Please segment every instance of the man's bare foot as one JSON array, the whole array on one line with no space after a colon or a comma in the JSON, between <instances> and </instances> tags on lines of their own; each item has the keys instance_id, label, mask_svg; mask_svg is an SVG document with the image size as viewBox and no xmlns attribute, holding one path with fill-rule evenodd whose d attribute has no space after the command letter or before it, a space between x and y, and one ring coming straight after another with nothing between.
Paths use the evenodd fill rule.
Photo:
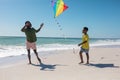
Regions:
<instances>
[{"instance_id":1,"label":"man's bare foot","mask_svg":"<svg viewBox=\"0 0 120 80\"><path fill-rule=\"evenodd\" d=\"M41 59L38 59L39 63L42 64Z\"/></svg>"}]
</instances>

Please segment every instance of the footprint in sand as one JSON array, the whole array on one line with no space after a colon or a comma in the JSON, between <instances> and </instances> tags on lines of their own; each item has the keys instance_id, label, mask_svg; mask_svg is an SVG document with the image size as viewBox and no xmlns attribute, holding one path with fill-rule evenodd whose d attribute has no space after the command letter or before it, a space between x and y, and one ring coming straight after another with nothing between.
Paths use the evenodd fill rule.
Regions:
<instances>
[{"instance_id":1,"label":"footprint in sand","mask_svg":"<svg viewBox=\"0 0 120 80\"><path fill-rule=\"evenodd\" d=\"M115 55L118 57L119 57L119 55Z\"/></svg>"},{"instance_id":2,"label":"footprint in sand","mask_svg":"<svg viewBox=\"0 0 120 80\"><path fill-rule=\"evenodd\" d=\"M104 57L101 57L101 59L104 59Z\"/></svg>"}]
</instances>

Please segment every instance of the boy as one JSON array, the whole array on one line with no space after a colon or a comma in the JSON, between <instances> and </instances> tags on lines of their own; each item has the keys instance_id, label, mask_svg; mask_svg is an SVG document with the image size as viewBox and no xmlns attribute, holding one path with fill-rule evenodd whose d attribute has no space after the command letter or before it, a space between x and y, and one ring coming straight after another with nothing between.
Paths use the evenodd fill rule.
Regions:
<instances>
[{"instance_id":1,"label":"boy","mask_svg":"<svg viewBox=\"0 0 120 80\"><path fill-rule=\"evenodd\" d=\"M40 57L39 59L37 51L36 46L36 42L35 44L36 40L37 42L36 33L40 31L44 24L43 23L41 24L39 29L37 30L33 28L32 29L32 25L30 21L26 21L25 24L25 26L20 30L26 34L26 46L28 53L29 64L31 64L31 60L30 49L34 49L33 50L40 64L42 63Z\"/></svg>"},{"instance_id":2,"label":"boy","mask_svg":"<svg viewBox=\"0 0 120 80\"><path fill-rule=\"evenodd\" d=\"M82 54L83 52L86 53L87 61L86 65L87 64L89 64L89 37L87 33L88 32L88 28L86 27L84 27L82 32L83 34L82 39L82 43L78 44L78 46L81 46L81 49L79 53L81 61L80 64L83 63L84 63Z\"/></svg>"}]
</instances>

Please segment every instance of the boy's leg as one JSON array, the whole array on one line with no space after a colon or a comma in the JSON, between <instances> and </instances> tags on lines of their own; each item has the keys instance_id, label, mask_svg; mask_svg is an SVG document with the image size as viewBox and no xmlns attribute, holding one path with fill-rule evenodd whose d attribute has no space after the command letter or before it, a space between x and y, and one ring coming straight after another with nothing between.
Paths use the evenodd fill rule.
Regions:
<instances>
[{"instance_id":1,"label":"boy's leg","mask_svg":"<svg viewBox=\"0 0 120 80\"><path fill-rule=\"evenodd\" d=\"M36 50L34 50L34 52L40 64L42 63L40 58L39 58L38 54Z\"/></svg>"},{"instance_id":2,"label":"boy's leg","mask_svg":"<svg viewBox=\"0 0 120 80\"><path fill-rule=\"evenodd\" d=\"M28 51L28 54L29 64L31 64L31 60L30 49L26 50Z\"/></svg>"},{"instance_id":3,"label":"boy's leg","mask_svg":"<svg viewBox=\"0 0 120 80\"><path fill-rule=\"evenodd\" d=\"M80 51L79 53L81 61L80 63L81 63L85 62L83 61L83 57L82 53L84 52Z\"/></svg>"},{"instance_id":4,"label":"boy's leg","mask_svg":"<svg viewBox=\"0 0 120 80\"><path fill-rule=\"evenodd\" d=\"M87 61L86 65L87 64L89 64L89 53L86 53Z\"/></svg>"}]
</instances>

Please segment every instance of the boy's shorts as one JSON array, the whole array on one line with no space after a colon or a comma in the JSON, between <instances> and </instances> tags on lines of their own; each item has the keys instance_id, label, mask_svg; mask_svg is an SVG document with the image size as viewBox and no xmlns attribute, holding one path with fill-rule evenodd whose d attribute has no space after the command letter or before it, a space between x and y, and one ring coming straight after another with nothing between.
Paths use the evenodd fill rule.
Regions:
<instances>
[{"instance_id":1,"label":"boy's shorts","mask_svg":"<svg viewBox=\"0 0 120 80\"><path fill-rule=\"evenodd\" d=\"M89 53L89 49L83 49L82 46L80 52L85 52L87 55Z\"/></svg>"},{"instance_id":2,"label":"boy's shorts","mask_svg":"<svg viewBox=\"0 0 120 80\"><path fill-rule=\"evenodd\" d=\"M36 50L36 43L35 42L29 43L31 42L26 41L26 46L27 50L31 49Z\"/></svg>"}]
</instances>

